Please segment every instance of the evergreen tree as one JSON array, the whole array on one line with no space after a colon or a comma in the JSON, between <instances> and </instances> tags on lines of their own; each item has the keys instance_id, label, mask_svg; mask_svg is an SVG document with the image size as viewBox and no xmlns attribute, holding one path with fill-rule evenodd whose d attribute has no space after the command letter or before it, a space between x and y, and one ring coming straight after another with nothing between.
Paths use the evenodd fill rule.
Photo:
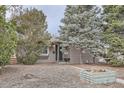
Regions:
<instances>
[{"instance_id":1,"label":"evergreen tree","mask_svg":"<svg viewBox=\"0 0 124 93\"><path fill-rule=\"evenodd\" d=\"M15 50L17 38L16 36L15 25L10 22L10 21L6 19L6 12L8 11L8 7L3 5L0 5L0 66L3 66L9 63L10 58L14 52Z\"/></svg>"},{"instance_id":2,"label":"evergreen tree","mask_svg":"<svg viewBox=\"0 0 124 93\"><path fill-rule=\"evenodd\" d=\"M107 56L110 59L109 62L116 66L120 66L124 65L124 36L123 38L124 34L124 6L112 5L110 6L103 6L103 10L104 20L107 24L105 28L105 30L103 34L104 38L104 42L109 45Z\"/></svg>"},{"instance_id":3,"label":"evergreen tree","mask_svg":"<svg viewBox=\"0 0 124 93\"><path fill-rule=\"evenodd\" d=\"M64 41L68 42L73 45L73 46L82 48L83 49L88 49L92 54L93 52L94 57L98 55L101 51L102 48L103 50L103 44L100 42L102 29L102 19L101 21L99 14L100 16L100 8L96 6L86 5L87 6L83 5L73 6L70 5L66 7L65 11L65 15L63 19L61 21L62 23L60 27L60 39L62 39Z\"/></svg>"},{"instance_id":4,"label":"evergreen tree","mask_svg":"<svg viewBox=\"0 0 124 93\"><path fill-rule=\"evenodd\" d=\"M124 33L124 21L123 23L124 19L124 6L114 5L111 5L107 6L103 6L104 13L103 11L104 15L105 18L104 18L107 23L108 24L107 29L113 32L120 34Z\"/></svg>"}]
</instances>

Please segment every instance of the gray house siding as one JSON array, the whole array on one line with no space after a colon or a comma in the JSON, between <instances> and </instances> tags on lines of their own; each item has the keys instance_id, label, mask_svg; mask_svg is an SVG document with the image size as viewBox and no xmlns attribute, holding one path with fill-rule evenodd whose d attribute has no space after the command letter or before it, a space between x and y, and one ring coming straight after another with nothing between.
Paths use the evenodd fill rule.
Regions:
<instances>
[{"instance_id":1,"label":"gray house siding","mask_svg":"<svg viewBox=\"0 0 124 93\"><path fill-rule=\"evenodd\" d=\"M55 49L52 47L50 47L49 50L49 55L48 60L51 61L55 62Z\"/></svg>"},{"instance_id":2,"label":"gray house siding","mask_svg":"<svg viewBox=\"0 0 124 93\"><path fill-rule=\"evenodd\" d=\"M73 47L70 47L70 49L68 51L68 56L70 59L69 64L76 64L89 63L93 63L93 57L88 50L81 51L81 49ZM49 54L47 55L41 55L40 58L40 62L39 60L40 63L45 62L56 62L56 58L55 49L54 47L50 47L49 50ZM66 57L67 55L64 55L63 53L63 57Z\"/></svg>"},{"instance_id":3,"label":"gray house siding","mask_svg":"<svg viewBox=\"0 0 124 93\"><path fill-rule=\"evenodd\" d=\"M89 54L91 53L87 50L83 50L81 53L81 59L82 59L81 63L93 63L93 58L92 54Z\"/></svg>"},{"instance_id":4,"label":"gray house siding","mask_svg":"<svg viewBox=\"0 0 124 93\"><path fill-rule=\"evenodd\" d=\"M75 47L70 47L70 64L79 64L81 60L81 53L80 49L74 48Z\"/></svg>"},{"instance_id":5,"label":"gray house siding","mask_svg":"<svg viewBox=\"0 0 124 93\"><path fill-rule=\"evenodd\" d=\"M49 56L47 55L41 55L40 58L42 60L48 60Z\"/></svg>"},{"instance_id":6,"label":"gray house siding","mask_svg":"<svg viewBox=\"0 0 124 93\"><path fill-rule=\"evenodd\" d=\"M91 53L87 50L83 50L82 52L80 48L76 48L71 46L69 46L68 54L64 54L63 52L63 58L70 58L69 64L78 64L89 63L93 63L93 58L92 54L89 54ZM55 47L49 47L49 51L48 55L46 55L40 56L40 61L38 62L63 62L58 60L60 59L56 60L56 52L58 52L57 54L57 58L59 58L59 53L58 51L59 49L56 51Z\"/></svg>"},{"instance_id":7,"label":"gray house siding","mask_svg":"<svg viewBox=\"0 0 124 93\"><path fill-rule=\"evenodd\" d=\"M54 51L55 51L53 47L49 47L48 51L49 49L48 54L49 55L46 55L42 54L44 55L41 54L38 61L36 62L39 63L51 62L55 62L55 55Z\"/></svg>"},{"instance_id":8,"label":"gray house siding","mask_svg":"<svg viewBox=\"0 0 124 93\"><path fill-rule=\"evenodd\" d=\"M70 50L70 64L78 64L89 63L93 63L93 58L92 54L89 54L91 53L87 50L80 51L82 50L77 48L71 47Z\"/></svg>"}]
</instances>

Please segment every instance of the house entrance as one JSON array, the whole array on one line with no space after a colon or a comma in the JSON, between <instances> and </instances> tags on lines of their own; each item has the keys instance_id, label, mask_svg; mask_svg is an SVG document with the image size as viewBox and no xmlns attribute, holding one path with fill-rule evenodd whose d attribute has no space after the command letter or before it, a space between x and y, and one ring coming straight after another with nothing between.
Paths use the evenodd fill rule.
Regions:
<instances>
[{"instance_id":1,"label":"house entrance","mask_svg":"<svg viewBox=\"0 0 124 93\"><path fill-rule=\"evenodd\" d=\"M62 61L63 59L62 48L63 47L59 47L59 61Z\"/></svg>"},{"instance_id":2,"label":"house entrance","mask_svg":"<svg viewBox=\"0 0 124 93\"><path fill-rule=\"evenodd\" d=\"M63 59L62 47L58 45L55 46L55 50L56 56L55 57L56 61L62 61Z\"/></svg>"}]
</instances>

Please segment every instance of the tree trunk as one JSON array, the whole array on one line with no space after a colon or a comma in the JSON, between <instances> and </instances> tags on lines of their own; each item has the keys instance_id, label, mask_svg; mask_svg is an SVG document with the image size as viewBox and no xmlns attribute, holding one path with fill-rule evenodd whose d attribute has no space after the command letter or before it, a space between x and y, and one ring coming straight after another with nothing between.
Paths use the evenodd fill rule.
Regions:
<instances>
[{"instance_id":1,"label":"tree trunk","mask_svg":"<svg viewBox=\"0 0 124 93\"><path fill-rule=\"evenodd\" d=\"M0 76L2 73L2 67L0 67Z\"/></svg>"},{"instance_id":2,"label":"tree trunk","mask_svg":"<svg viewBox=\"0 0 124 93\"><path fill-rule=\"evenodd\" d=\"M81 47L80 54L80 64L82 64L82 53L83 49Z\"/></svg>"},{"instance_id":3,"label":"tree trunk","mask_svg":"<svg viewBox=\"0 0 124 93\"><path fill-rule=\"evenodd\" d=\"M95 65L96 61L95 58L96 60L96 56L94 54L93 58L93 62Z\"/></svg>"}]
</instances>

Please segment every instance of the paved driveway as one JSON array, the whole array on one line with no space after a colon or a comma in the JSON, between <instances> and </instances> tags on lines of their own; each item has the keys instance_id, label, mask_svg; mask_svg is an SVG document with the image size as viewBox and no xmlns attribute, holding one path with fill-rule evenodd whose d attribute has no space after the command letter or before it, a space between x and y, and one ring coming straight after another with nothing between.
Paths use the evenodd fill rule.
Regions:
<instances>
[{"instance_id":1,"label":"paved driveway","mask_svg":"<svg viewBox=\"0 0 124 93\"><path fill-rule=\"evenodd\" d=\"M102 85L92 85L85 81L81 81L79 75L80 70L72 67L71 65L67 65L49 64L39 64L35 65L8 65L5 69L5 73L2 74L4 75L0 75L0 87L7 87L12 88L10 87L25 88L44 88L42 87L49 88L63 88L63 87L67 88L71 87L70 88L90 87L124 87L124 85L116 84L117 83L112 84Z\"/></svg>"}]
</instances>

